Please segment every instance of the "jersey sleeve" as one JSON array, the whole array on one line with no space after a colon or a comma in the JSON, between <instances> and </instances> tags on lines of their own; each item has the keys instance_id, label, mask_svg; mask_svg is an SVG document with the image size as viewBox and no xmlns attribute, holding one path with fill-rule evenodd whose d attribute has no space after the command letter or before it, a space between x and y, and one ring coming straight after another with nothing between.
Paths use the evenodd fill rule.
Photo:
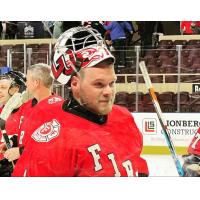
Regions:
<instances>
[{"instance_id":1,"label":"jersey sleeve","mask_svg":"<svg viewBox=\"0 0 200 200\"><path fill-rule=\"evenodd\" d=\"M200 128L199 128L196 133L193 139L192 140L192 141L189 146L188 151L189 155L190 154L200 155Z\"/></svg>"}]
</instances>

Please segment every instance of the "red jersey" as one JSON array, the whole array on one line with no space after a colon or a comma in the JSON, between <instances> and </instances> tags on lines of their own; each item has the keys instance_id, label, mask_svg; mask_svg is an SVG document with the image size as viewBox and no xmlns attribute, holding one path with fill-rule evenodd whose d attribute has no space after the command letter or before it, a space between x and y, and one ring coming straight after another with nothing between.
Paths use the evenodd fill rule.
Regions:
<instances>
[{"instance_id":1,"label":"red jersey","mask_svg":"<svg viewBox=\"0 0 200 200\"><path fill-rule=\"evenodd\" d=\"M182 21L181 24L181 29L185 31L183 32L186 34L193 34L193 30L191 28L192 21Z\"/></svg>"},{"instance_id":2,"label":"red jersey","mask_svg":"<svg viewBox=\"0 0 200 200\"><path fill-rule=\"evenodd\" d=\"M191 144L189 145L188 152L190 154L200 155L200 127L197 131L197 132L192 140Z\"/></svg>"},{"instance_id":3,"label":"red jersey","mask_svg":"<svg viewBox=\"0 0 200 200\"><path fill-rule=\"evenodd\" d=\"M123 176L133 176L142 173L148 174L148 168L145 160L140 157L143 143L142 136L131 115L127 110L118 106L113 106L112 110L107 117L107 121L105 123L99 124L80 116L65 111L58 105L47 109L41 108L40 112L36 113L32 113L32 121L38 118L38 125L34 128L30 127L29 133L31 137L26 146L22 155L18 161L13 172L13 176L71 176Z\"/></svg>"},{"instance_id":4,"label":"red jersey","mask_svg":"<svg viewBox=\"0 0 200 200\"><path fill-rule=\"evenodd\" d=\"M9 138L13 136L15 133L16 135L18 131L18 127L20 118L20 114L19 109L17 109L15 110L11 113L6 121L5 129L6 129L7 134L9 137ZM3 135L2 134L0 130L0 144L3 143L4 143ZM4 158L3 157L2 153L0 156L0 159ZM1 110L2 112L2 109Z\"/></svg>"},{"instance_id":5,"label":"red jersey","mask_svg":"<svg viewBox=\"0 0 200 200\"><path fill-rule=\"evenodd\" d=\"M0 129L0 143L1 145L4 141L2 137L2 134ZM0 161L3 157L3 154L0 154ZM0 114L2 111L3 107L0 107Z\"/></svg>"},{"instance_id":6,"label":"red jersey","mask_svg":"<svg viewBox=\"0 0 200 200\"><path fill-rule=\"evenodd\" d=\"M27 141L27 138L31 135L26 134L26 132L29 132L30 127L35 127L35 129L38 125L39 119L38 115L43 115L45 111L45 108L51 106L59 105L64 101L63 98L57 95L52 95L47 98L44 99L38 103L36 99L32 99L25 103L20 107L20 118L18 124L18 146L25 146ZM32 114L33 110L36 114L34 118L33 119Z\"/></svg>"}]
</instances>

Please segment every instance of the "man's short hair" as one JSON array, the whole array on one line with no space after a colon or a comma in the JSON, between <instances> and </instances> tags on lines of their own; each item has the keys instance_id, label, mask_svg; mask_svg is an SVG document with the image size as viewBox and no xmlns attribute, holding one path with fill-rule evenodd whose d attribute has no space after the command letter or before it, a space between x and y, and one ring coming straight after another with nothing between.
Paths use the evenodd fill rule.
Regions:
<instances>
[{"instance_id":1,"label":"man's short hair","mask_svg":"<svg viewBox=\"0 0 200 200\"><path fill-rule=\"evenodd\" d=\"M49 65L42 63L37 63L39 64L35 64L29 67L28 70L32 72L32 76L34 79L38 79L41 80L45 87L49 88L51 87L53 82L53 78L51 76L51 67Z\"/></svg>"}]
</instances>

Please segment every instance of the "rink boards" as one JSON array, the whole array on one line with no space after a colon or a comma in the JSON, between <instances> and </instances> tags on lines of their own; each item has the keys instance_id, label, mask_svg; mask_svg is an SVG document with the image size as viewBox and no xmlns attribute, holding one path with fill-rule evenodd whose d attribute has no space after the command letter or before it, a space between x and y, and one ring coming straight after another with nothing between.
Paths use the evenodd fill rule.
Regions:
<instances>
[{"instance_id":1,"label":"rink boards","mask_svg":"<svg viewBox=\"0 0 200 200\"><path fill-rule=\"evenodd\" d=\"M163 115L166 121L167 126L173 142L176 150L178 154L183 154L187 153L187 148L199 127L200 127L200 114L198 113L163 113ZM170 153L167 146L164 135L163 135L161 126L157 116L156 113L131 113L134 117L136 123L143 135L143 144L144 142L143 154L168 154Z\"/></svg>"}]
</instances>

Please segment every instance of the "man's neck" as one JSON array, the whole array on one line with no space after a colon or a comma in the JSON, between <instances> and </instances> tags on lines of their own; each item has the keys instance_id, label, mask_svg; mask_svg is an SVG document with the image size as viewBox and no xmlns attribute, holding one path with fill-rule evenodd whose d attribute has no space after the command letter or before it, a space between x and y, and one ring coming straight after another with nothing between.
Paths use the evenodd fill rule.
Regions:
<instances>
[{"instance_id":1,"label":"man's neck","mask_svg":"<svg viewBox=\"0 0 200 200\"><path fill-rule=\"evenodd\" d=\"M47 88L39 90L35 93L37 94L34 94L34 98L36 98L38 102L39 102L48 97L52 95L52 93L50 89L45 89Z\"/></svg>"},{"instance_id":2,"label":"man's neck","mask_svg":"<svg viewBox=\"0 0 200 200\"><path fill-rule=\"evenodd\" d=\"M63 103L62 109L67 112L74 114L78 116L86 119L93 122L102 125L100 124L105 124L107 121L107 115L99 115L92 112L86 109L86 107L81 105L74 97L72 97L68 99Z\"/></svg>"}]
</instances>

